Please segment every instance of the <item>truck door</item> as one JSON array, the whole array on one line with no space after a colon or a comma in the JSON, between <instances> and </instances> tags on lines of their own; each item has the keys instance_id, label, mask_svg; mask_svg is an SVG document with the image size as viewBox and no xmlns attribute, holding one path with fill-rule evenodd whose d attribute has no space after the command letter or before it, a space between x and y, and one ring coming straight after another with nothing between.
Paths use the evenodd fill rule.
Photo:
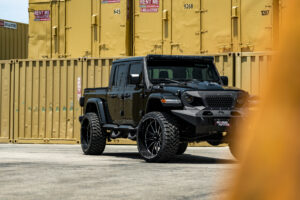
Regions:
<instances>
[{"instance_id":1,"label":"truck door","mask_svg":"<svg viewBox=\"0 0 300 200\"><path fill-rule=\"evenodd\" d=\"M143 111L143 97L142 99L143 93L143 88L131 83L129 78L128 77L128 81L124 91L124 107L125 115L124 120L126 124L137 125L141 117L141 115ZM139 74L142 81L142 76L143 66L142 62L135 62L130 65L130 68L128 76L129 77L131 73L132 74Z\"/></svg>"},{"instance_id":2,"label":"truck door","mask_svg":"<svg viewBox=\"0 0 300 200\"><path fill-rule=\"evenodd\" d=\"M123 64L118 64L115 69L114 75L111 88L109 90L107 99L108 101L109 112L111 117L114 124L122 124L122 121L124 117L124 90L128 75L129 64L125 63L121 63Z\"/></svg>"}]
</instances>

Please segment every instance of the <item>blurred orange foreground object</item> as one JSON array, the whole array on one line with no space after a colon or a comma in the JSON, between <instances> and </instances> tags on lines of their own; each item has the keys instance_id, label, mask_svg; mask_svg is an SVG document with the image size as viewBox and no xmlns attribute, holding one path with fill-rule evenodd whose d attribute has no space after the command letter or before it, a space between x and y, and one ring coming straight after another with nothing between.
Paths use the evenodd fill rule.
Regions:
<instances>
[{"instance_id":1,"label":"blurred orange foreground object","mask_svg":"<svg viewBox=\"0 0 300 200\"><path fill-rule=\"evenodd\" d=\"M284 28L281 32L280 39L280 51L274 56L273 63L269 68L268 75L264 88L264 92L261 97L260 107L258 111L245 122L252 127L246 131L246 124L236 132L238 142L237 147L241 153L241 168L237 171L237 176L233 185L233 189L229 197L230 200L296 200L300 199L300 9L300 0L285 0L288 4L284 21Z\"/></svg>"}]
</instances>

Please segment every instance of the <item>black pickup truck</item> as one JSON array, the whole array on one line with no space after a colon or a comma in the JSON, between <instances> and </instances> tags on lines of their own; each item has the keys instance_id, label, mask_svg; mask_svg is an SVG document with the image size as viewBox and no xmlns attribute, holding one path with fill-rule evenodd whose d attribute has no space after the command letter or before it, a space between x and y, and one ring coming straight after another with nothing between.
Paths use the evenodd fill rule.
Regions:
<instances>
[{"instance_id":1,"label":"black pickup truck","mask_svg":"<svg viewBox=\"0 0 300 200\"><path fill-rule=\"evenodd\" d=\"M108 88L89 88L84 90L84 95L80 99L80 104L83 108L84 115L80 117L81 127L81 137L82 149L85 154L98 155L103 153L107 140L122 138L127 138L137 141L138 150L142 158L149 162L165 162L176 156L184 153L189 142L197 142L206 141L212 145L218 145L222 143L229 143L230 148L234 154L230 138L230 128L234 120L243 117L245 112L244 106L247 102L248 93L235 88L228 87L228 77L220 76L215 66L213 57L199 56L179 56L149 55L145 57L134 57L122 59L113 62Z\"/></svg>"}]
</instances>

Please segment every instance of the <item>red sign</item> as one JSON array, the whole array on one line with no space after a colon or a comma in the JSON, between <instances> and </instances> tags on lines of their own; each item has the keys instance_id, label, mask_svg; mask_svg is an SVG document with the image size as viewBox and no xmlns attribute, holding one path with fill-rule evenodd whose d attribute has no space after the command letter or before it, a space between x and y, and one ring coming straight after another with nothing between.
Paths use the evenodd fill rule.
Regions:
<instances>
[{"instance_id":1,"label":"red sign","mask_svg":"<svg viewBox=\"0 0 300 200\"><path fill-rule=\"evenodd\" d=\"M102 3L120 3L120 0L103 0Z\"/></svg>"},{"instance_id":2,"label":"red sign","mask_svg":"<svg viewBox=\"0 0 300 200\"><path fill-rule=\"evenodd\" d=\"M0 21L0 27L3 27L4 25L4 21Z\"/></svg>"},{"instance_id":3,"label":"red sign","mask_svg":"<svg viewBox=\"0 0 300 200\"><path fill-rule=\"evenodd\" d=\"M49 21L50 19L50 10L37 10L35 11L34 12L35 17L34 21Z\"/></svg>"},{"instance_id":4,"label":"red sign","mask_svg":"<svg viewBox=\"0 0 300 200\"><path fill-rule=\"evenodd\" d=\"M158 12L159 4L159 0L140 0L140 11L143 12Z\"/></svg>"}]
</instances>

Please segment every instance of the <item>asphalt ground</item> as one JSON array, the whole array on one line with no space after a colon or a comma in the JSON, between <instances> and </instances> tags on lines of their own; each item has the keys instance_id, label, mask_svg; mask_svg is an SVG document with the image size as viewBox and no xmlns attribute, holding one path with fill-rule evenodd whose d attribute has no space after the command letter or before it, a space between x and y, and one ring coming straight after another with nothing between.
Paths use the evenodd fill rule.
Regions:
<instances>
[{"instance_id":1,"label":"asphalt ground","mask_svg":"<svg viewBox=\"0 0 300 200\"><path fill-rule=\"evenodd\" d=\"M0 200L60 200L77 199L81 200L98 199L197 199L222 199L226 198L233 176L233 172L238 166L231 155L229 151L228 147L189 147L185 154L178 157L169 163L157 164L147 163L139 157L136 146L107 146L104 155L100 156L91 156L83 155L81 149L80 145L32 145L10 144L0 144Z\"/></svg>"}]
</instances>

